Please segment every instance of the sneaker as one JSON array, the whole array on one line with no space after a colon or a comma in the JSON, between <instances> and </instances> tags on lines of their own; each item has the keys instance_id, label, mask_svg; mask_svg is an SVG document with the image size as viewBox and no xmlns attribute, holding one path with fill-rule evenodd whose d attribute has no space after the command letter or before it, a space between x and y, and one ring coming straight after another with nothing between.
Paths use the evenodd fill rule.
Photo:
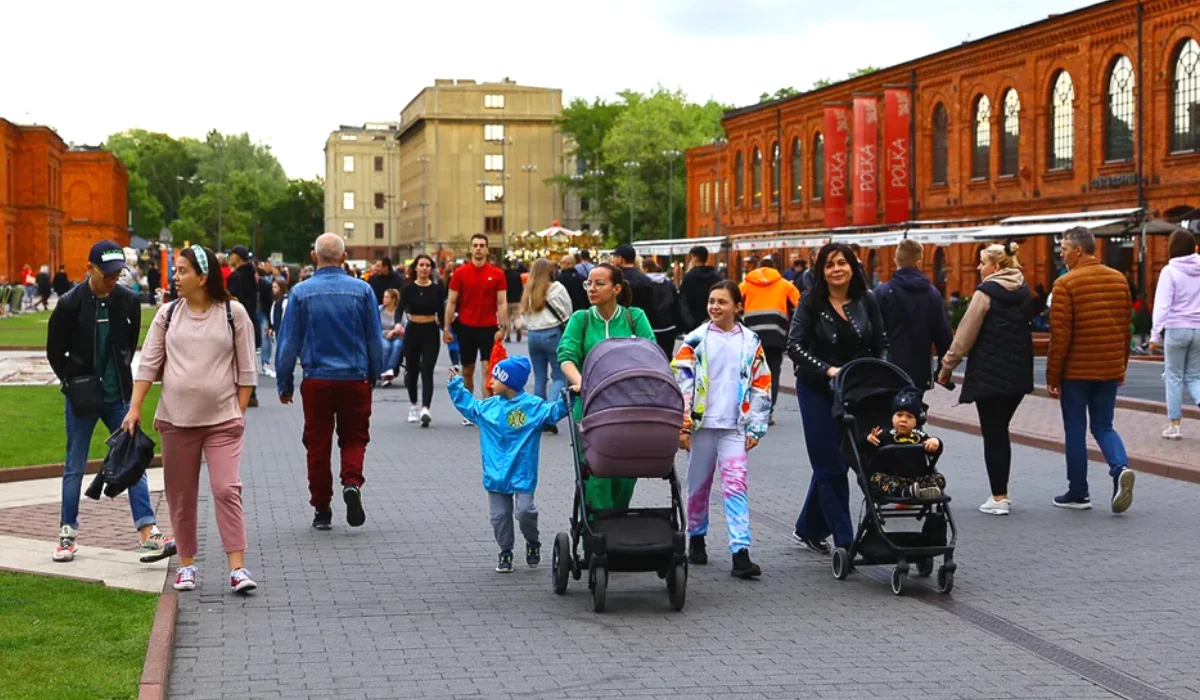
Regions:
<instances>
[{"instance_id":1,"label":"sneaker","mask_svg":"<svg viewBox=\"0 0 1200 700\"><path fill-rule=\"evenodd\" d=\"M755 578L761 575L761 570L759 566L751 561L748 548L742 548L733 554L733 563L731 571L732 576L745 579Z\"/></svg>"},{"instance_id":2,"label":"sneaker","mask_svg":"<svg viewBox=\"0 0 1200 700\"><path fill-rule=\"evenodd\" d=\"M431 425L432 417L429 408L424 407L420 409L419 420L422 428L427 428Z\"/></svg>"},{"instance_id":3,"label":"sneaker","mask_svg":"<svg viewBox=\"0 0 1200 700\"><path fill-rule=\"evenodd\" d=\"M815 541L804 537L798 532L793 532L793 539L803 547L820 554L829 554L831 548L826 541Z\"/></svg>"},{"instance_id":4,"label":"sneaker","mask_svg":"<svg viewBox=\"0 0 1200 700\"><path fill-rule=\"evenodd\" d=\"M1008 498L997 500L990 496L988 500L979 507L979 511L986 514L997 515L1007 515L1010 513L1011 503Z\"/></svg>"},{"instance_id":5,"label":"sneaker","mask_svg":"<svg viewBox=\"0 0 1200 700\"><path fill-rule=\"evenodd\" d=\"M411 405L409 411L407 421L409 423L417 423L419 419L420 415L420 408L415 405Z\"/></svg>"},{"instance_id":6,"label":"sneaker","mask_svg":"<svg viewBox=\"0 0 1200 700\"><path fill-rule=\"evenodd\" d=\"M312 523L312 527L320 531L329 531L332 527L332 510L322 511L317 510L315 513Z\"/></svg>"},{"instance_id":7,"label":"sneaker","mask_svg":"<svg viewBox=\"0 0 1200 700\"><path fill-rule=\"evenodd\" d=\"M540 551L540 543L532 543L526 542L526 562L528 567L532 568L537 567L540 563L541 558Z\"/></svg>"},{"instance_id":8,"label":"sneaker","mask_svg":"<svg viewBox=\"0 0 1200 700\"><path fill-rule=\"evenodd\" d=\"M927 500L940 498L942 496L942 492L940 488L936 486L932 486L930 487L913 487L913 493L915 498L921 500Z\"/></svg>"},{"instance_id":9,"label":"sneaker","mask_svg":"<svg viewBox=\"0 0 1200 700\"><path fill-rule=\"evenodd\" d=\"M773 411L769 414L768 426L775 426L776 424Z\"/></svg>"},{"instance_id":10,"label":"sneaker","mask_svg":"<svg viewBox=\"0 0 1200 700\"><path fill-rule=\"evenodd\" d=\"M703 535L689 537L689 549L688 560L691 564L698 565L706 565L708 561L705 538Z\"/></svg>"},{"instance_id":11,"label":"sneaker","mask_svg":"<svg viewBox=\"0 0 1200 700\"><path fill-rule=\"evenodd\" d=\"M502 573L506 574L514 572L512 552L504 551L499 554L498 564L494 570L498 573Z\"/></svg>"},{"instance_id":12,"label":"sneaker","mask_svg":"<svg viewBox=\"0 0 1200 700\"><path fill-rule=\"evenodd\" d=\"M361 501L361 493L360 488L352 485L346 485L343 489L343 499L347 507L347 512L346 516L348 524L353 527L361 527L365 522L366 518Z\"/></svg>"},{"instance_id":13,"label":"sneaker","mask_svg":"<svg viewBox=\"0 0 1200 700\"><path fill-rule=\"evenodd\" d=\"M559 428L554 424L550 424L543 426L542 431L549 434L554 435L559 435Z\"/></svg>"},{"instance_id":14,"label":"sneaker","mask_svg":"<svg viewBox=\"0 0 1200 700\"><path fill-rule=\"evenodd\" d=\"M1164 428L1161 434L1162 438L1170 440L1182 440L1181 425L1178 424L1168 423Z\"/></svg>"},{"instance_id":15,"label":"sneaker","mask_svg":"<svg viewBox=\"0 0 1200 700\"><path fill-rule=\"evenodd\" d=\"M167 537L160 532L157 527L153 527L145 542L141 543L139 561L143 563L151 563L168 558L176 553L176 546L173 537Z\"/></svg>"},{"instance_id":16,"label":"sneaker","mask_svg":"<svg viewBox=\"0 0 1200 700\"><path fill-rule=\"evenodd\" d=\"M1058 507L1079 510L1088 510L1092 508L1089 496L1077 496L1073 495L1068 492L1053 499L1053 504Z\"/></svg>"},{"instance_id":17,"label":"sneaker","mask_svg":"<svg viewBox=\"0 0 1200 700\"><path fill-rule=\"evenodd\" d=\"M230 571L230 581L232 593L249 593L257 588L256 582L251 579L248 570L244 568L240 568Z\"/></svg>"},{"instance_id":18,"label":"sneaker","mask_svg":"<svg viewBox=\"0 0 1200 700\"><path fill-rule=\"evenodd\" d=\"M69 525L62 525L60 531L58 544L52 555L53 562L69 562L73 561L77 548L77 539L78 531Z\"/></svg>"},{"instance_id":19,"label":"sneaker","mask_svg":"<svg viewBox=\"0 0 1200 700\"><path fill-rule=\"evenodd\" d=\"M1133 490L1136 477L1136 473L1132 470L1126 467L1121 470L1117 476L1113 478L1113 494L1111 504L1112 513L1123 513L1131 506L1133 498Z\"/></svg>"},{"instance_id":20,"label":"sneaker","mask_svg":"<svg viewBox=\"0 0 1200 700\"><path fill-rule=\"evenodd\" d=\"M195 590L198 570L195 565L178 567L176 579L172 587L178 591L190 591Z\"/></svg>"},{"instance_id":21,"label":"sneaker","mask_svg":"<svg viewBox=\"0 0 1200 700\"><path fill-rule=\"evenodd\" d=\"M269 365L264 367L263 373L268 377L272 378L276 378L276 371Z\"/></svg>"},{"instance_id":22,"label":"sneaker","mask_svg":"<svg viewBox=\"0 0 1200 700\"><path fill-rule=\"evenodd\" d=\"M473 427L474 425L471 421L465 418L463 418L460 424L464 427Z\"/></svg>"}]
</instances>

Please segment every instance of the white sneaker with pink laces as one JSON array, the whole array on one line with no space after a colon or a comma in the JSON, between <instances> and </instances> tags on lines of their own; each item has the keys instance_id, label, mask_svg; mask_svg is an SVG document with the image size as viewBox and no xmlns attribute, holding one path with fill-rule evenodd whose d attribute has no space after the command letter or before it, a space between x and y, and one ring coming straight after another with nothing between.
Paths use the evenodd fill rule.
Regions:
<instances>
[{"instance_id":1,"label":"white sneaker with pink laces","mask_svg":"<svg viewBox=\"0 0 1200 700\"><path fill-rule=\"evenodd\" d=\"M249 593L257 588L257 584L251 579L250 574L246 568L239 568L230 571L231 590L236 593Z\"/></svg>"},{"instance_id":2,"label":"white sneaker with pink laces","mask_svg":"<svg viewBox=\"0 0 1200 700\"><path fill-rule=\"evenodd\" d=\"M194 565L179 567L177 570L177 576L173 586L176 591L190 591L195 590L198 570Z\"/></svg>"}]
</instances>

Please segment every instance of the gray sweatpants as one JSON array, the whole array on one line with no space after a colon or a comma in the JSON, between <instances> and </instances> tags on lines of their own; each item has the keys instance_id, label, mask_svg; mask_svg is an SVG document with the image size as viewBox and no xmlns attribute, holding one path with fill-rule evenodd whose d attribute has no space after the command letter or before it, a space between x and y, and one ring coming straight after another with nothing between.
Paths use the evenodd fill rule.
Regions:
<instances>
[{"instance_id":1,"label":"gray sweatpants","mask_svg":"<svg viewBox=\"0 0 1200 700\"><path fill-rule=\"evenodd\" d=\"M516 507L515 516L526 542L539 543L538 528L538 511L534 502L534 493L519 493L513 494L488 492L490 516L496 541L502 551L512 552L515 538L513 525L514 513L514 497Z\"/></svg>"}]
</instances>

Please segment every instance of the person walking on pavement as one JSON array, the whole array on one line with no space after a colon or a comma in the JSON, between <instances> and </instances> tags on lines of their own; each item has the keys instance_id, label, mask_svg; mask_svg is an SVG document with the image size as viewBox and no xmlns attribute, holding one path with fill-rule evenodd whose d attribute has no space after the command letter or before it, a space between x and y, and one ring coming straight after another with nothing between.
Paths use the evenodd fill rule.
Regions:
<instances>
[{"instance_id":1,"label":"person walking on pavement","mask_svg":"<svg viewBox=\"0 0 1200 700\"><path fill-rule=\"evenodd\" d=\"M459 345L464 385L469 392L474 392L474 372L477 361L482 365L480 376L484 398L491 395L488 381L491 351L494 344L502 341L508 327L507 312L507 286L504 272L487 261L489 242L485 234L474 234L471 239L471 261L457 268L450 280L445 317L448 321L453 320L453 334L449 326L443 333L443 341L449 345L457 339ZM470 421L464 417L461 425L470 426Z\"/></svg>"},{"instance_id":2,"label":"person walking on pavement","mask_svg":"<svg viewBox=\"0 0 1200 700\"><path fill-rule=\"evenodd\" d=\"M585 280L589 278L591 271L595 266L591 259L591 254L589 250L585 248L579 251L577 255L578 257L576 269Z\"/></svg>"},{"instance_id":3,"label":"person walking on pavement","mask_svg":"<svg viewBox=\"0 0 1200 700\"><path fill-rule=\"evenodd\" d=\"M276 341L281 327L283 315L287 307L289 286L287 280L282 276L277 275L272 284L272 300L267 313L267 326L265 331L264 346L265 357L268 363L264 368L264 373L273 379L276 375L274 355L277 345Z\"/></svg>"},{"instance_id":4,"label":"person walking on pavement","mask_svg":"<svg viewBox=\"0 0 1200 700\"><path fill-rule=\"evenodd\" d=\"M682 298L674 283L661 269L655 260L648 258L643 261L642 267L651 283L651 307L647 314L657 343L668 359L674 357L676 339L680 334L689 332L695 327L695 323L687 310Z\"/></svg>"},{"instance_id":5,"label":"person walking on pavement","mask_svg":"<svg viewBox=\"0 0 1200 700\"><path fill-rule=\"evenodd\" d=\"M831 382L843 365L855 359L866 357L884 358L889 347L878 305L866 284L857 258L847 245L835 242L822 246L813 269L813 291L803 295L791 322L787 349L797 376L797 393L806 445L813 473L805 503L795 523L794 538L805 547L820 553L830 551L826 539L831 533L836 547L848 548L854 539L849 510L849 487L847 468L835 439L838 429L833 417Z\"/></svg>"},{"instance_id":6,"label":"person walking on pavement","mask_svg":"<svg viewBox=\"0 0 1200 700\"><path fill-rule=\"evenodd\" d=\"M694 246L689 252L689 263L690 269L685 273L679 288L692 319L698 323L707 317L707 308L710 292L713 287L723 281L723 277L709 264L710 253L705 246Z\"/></svg>"},{"instance_id":7,"label":"person walking on pavement","mask_svg":"<svg viewBox=\"0 0 1200 700\"><path fill-rule=\"evenodd\" d=\"M1169 263L1160 273L1154 299L1153 322L1150 345L1152 351L1159 352L1165 348L1164 373L1168 422L1162 433L1163 438L1177 440L1182 438L1181 423L1184 386L1188 388L1192 401L1200 405L1200 256L1196 252L1196 239L1190 231L1178 228L1168 239Z\"/></svg>"},{"instance_id":8,"label":"person walking on pavement","mask_svg":"<svg viewBox=\"0 0 1200 700\"><path fill-rule=\"evenodd\" d=\"M654 303L652 285L650 278L636 266L637 254L633 246L628 244L623 244L614 249L613 262L621 269L625 284L632 294L631 307L640 309L649 316L652 312ZM668 358L673 354L668 353Z\"/></svg>"},{"instance_id":9,"label":"person walking on pavement","mask_svg":"<svg viewBox=\"0 0 1200 700\"><path fill-rule=\"evenodd\" d=\"M895 256L897 269L890 280L879 285L874 291L886 329L889 345L889 360L907 373L921 393L932 388L931 347L936 348L937 358L941 357L949 350L952 337L947 310L941 295L920 270L923 260L923 246L913 239L902 239L897 246Z\"/></svg>"},{"instance_id":10,"label":"person walking on pavement","mask_svg":"<svg viewBox=\"0 0 1200 700\"><path fill-rule=\"evenodd\" d=\"M141 307L134 293L116 283L127 262L118 244L105 240L94 244L89 253L86 280L61 297L51 315L48 323L46 357L65 395L64 410L67 448L63 472L59 537L51 559L58 562L72 562L78 550L80 493L96 422L102 421L110 433L117 432L128 409L134 386L132 364L140 331ZM131 515L141 543L140 560L151 563L176 554L175 541L159 532L150 498L148 479L144 476L128 490Z\"/></svg>"},{"instance_id":11,"label":"person walking on pavement","mask_svg":"<svg viewBox=\"0 0 1200 700\"><path fill-rule=\"evenodd\" d=\"M589 304L584 286L586 277L577 270L573 256L565 253L560 260L560 271L557 278L557 282L564 287L568 294L571 302L572 312L587 309Z\"/></svg>"},{"instance_id":12,"label":"person walking on pavement","mask_svg":"<svg viewBox=\"0 0 1200 700\"><path fill-rule=\"evenodd\" d=\"M38 299L34 306L35 311L39 303L44 310L49 310L49 300L52 294L52 280L50 274L50 269L48 265L42 265L35 279Z\"/></svg>"},{"instance_id":13,"label":"person walking on pavement","mask_svg":"<svg viewBox=\"0 0 1200 700\"><path fill-rule=\"evenodd\" d=\"M433 377L440 350L441 329L445 327L444 317L446 300L443 287L433 280L434 263L430 256L420 253L413 262L408 276L411 280L404 288L400 295L400 312L408 315L404 332L404 347L407 389L410 402L409 423L420 422L422 428L428 428L432 419L430 410L434 390ZM421 382L421 403L417 404L418 392L418 376Z\"/></svg>"},{"instance_id":14,"label":"person walking on pavement","mask_svg":"<svg viewBox=\"0 0 1200 700\"><path fill-rule=\"evenodd\" d=\"M786 348L788 330L791 317L800 300L800 294L794 285L783 278L775 267L774 259L768 256L761 261L758 268L751 272L738 288L744 304L744 324L757 334L760 339L771 374L771 410L769 424L774 425L774 409L778 395L783 355Z\"/></svg>"},{"instance_id":15,"label":"person walking on pavement","mask_svg":"<svg viewBox=\"0 0 1200 700\"><path fill-rule=\"evenodd\" d=\"M268 264L257 267L257 284L258 294L256 318L260 341L260 356L259 369L262 374L267 375L267 371L273 359L274 344L270 339L268 332L269 328L269 311L274 300L274 288L273 283L276 277Z\"/></svg>"},{"instance_id":16,"label":"person walking on pavement","mask_svg":"<svg viewBox=\"0 0 1200 700\"><path fill-rule=\"evenodd\" d=\"M402 290L405 285L404 276L395 269L389 257L384 257L377 262L377 267L373 267L368 282L375 295L378 305L382 305L385 292L389 289Z\"/></svg>"},{"instance_id":17,"label":"person walking on pavement","mask_svg":"<svg viewBox=\"0 0 1200 700\"><path fill-rule=\"evenodd\" d=\"M525 319L528 334L529 354L534 378L533 395L545 400L556 401L565 385L565 377L557 358L557 353L564 329L573 312L568 292L562 284L554 280L554 264L544 257L534 261L529 278L524 288L521 303L521 312ZM546 431L554 434L558 433L557 425L552 423L546 426ZM547 382L551 389L547 395Z\"/></svg>"},{"instance_id":18,"label":"person walking on pavement","mask_svg":"<svg viewBox=\"0 0 1200 700\"><path fill-rule=\"evenodd\" d=\"M1054 282L1051 303L1051 336L1046 365L1047 390L1051 397L1059 400L1063 419L1068 481L1068 492L1054 498L1054 506L1082 510L1091 509L1087 477L1088 462L1086 436L1089 420L1092 433L1106 460L1113 483L1111 508L1114 513L1124 513L1132 504L1135 473L1129 469L1124 444L1113 426L1117 389L1124 381L1132 337L1130 322L1131 295L1127 281L1119 272L1100 263L1096 256L1096 240L1087 228L1074 227L1062 235L1061 257L1070 271Z\"/></svg>"},{"instance_id":19,"label":"person walking on pavement","mask_svg":"<svg viewBox=\"0 0 1200 700\"><path fill-rule=\"evenodd\" d=\"M990 245L981 251L979 269L981 280L960 322L949 349L943 355L937 383L948 387L954 370L967 357L968 364L959 399L960 403L974 403L977 410L991 495L979 508L982 513L993 515L1009 515L1011 508L1009 485L1012 453L1009 425L1024 396L1033 391L1034 357L1031 322L1034 306L1017 257L1018 243Z\"/></svg>"},{"instance_id":20,"label":"person walking on pavement","mask_svg":"<svg viewBox=\"0 0 1200 700\"><path fill-rule=\"evenodd\" d=\"M52 284L52 291L61 299L73 286L67 274L65 265L61 265L54 277ZM154 288L151 288L151 294L153 294Z\"/></svg>"},{"instance_id":21,"label":"person walking on pavement","mask_svg":"<svg viewBox=\"0 0 1200 700\"><path fill-rule=\"evenodd\" d=\"M294 403L294 369L298 358L303 370L302 392L304 416L303 442L306 447L310 502L315 511L312 527L324 531L331 530L333 487L331 469L332 436L336 426L341 459L340 475L348 525L360 528L367 519L362 505L363 463L370 436L372 388L383 364L382 331L374 294L369 285L346 274L340 267L346 258L345 242L337 233L325 233L318 237L311 255L318 268L312 277L294 288L282 323L277 354L277 390L282 404Z\"/></svg>"},{"instance_id":22,"label":"person walking on pavement","mask_svg":"<svg viewBox=\"0 0 1200 700\"><path fill-rule=\"evenodd\" d=\"M250 259L251 255L245 246L237 245L230 251L227 260L232 270L226 283L230 294L243 306L254 324L254 340L256 352L261 348L260 328L258 324L258 299L259 295L257 273ZM252 390L249 407L258 407L256 385Z\"/></svg>"},{"instance_id":23,"label":"person walking on pavement","mask_svg":"<svg viewBox=\"0 0 1200 700\"><path fill-rule=\"evenodd\" d=\"M142 351L130 406L120 427L132 433L141 422L143 403L152 383L161 378L162 394L153 421L162 439L165 490L180 557L174 590L195 590L198 574L195 559L198 552L198 494L202 459L207 465L217 522L230 573L231 591L246 594L257 587L244 565L247 542L241 493L240 464L245 431L245 411L257 379L253 323L245 308L230 296L219 277L216 254L198 245L183 249L176 260L175 275L180 298L159 308Z\"/></svg>"},{"instance_id":24,"label":"person walking on pavement","mask_svg":"<svg viewBox=\"0 0 1200 700\"><path fill-rule=\"evenodd\" d=\"M521 312L521 300L524 284L522 279L524 270L523 264L519 264L510 259L506 259L504 265L504 271L506 282L506 291L507 309L509 325L506 331L506 342L511 342L514 334L518 343L522 341L523 334Z\"/></svg>"}]
</instances>

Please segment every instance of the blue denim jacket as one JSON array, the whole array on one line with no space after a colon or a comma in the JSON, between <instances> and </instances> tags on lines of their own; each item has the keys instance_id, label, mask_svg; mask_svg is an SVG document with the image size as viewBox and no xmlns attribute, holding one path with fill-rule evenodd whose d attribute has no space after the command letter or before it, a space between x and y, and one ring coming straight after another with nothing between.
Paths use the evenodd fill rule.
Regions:
<instances>
[{"instance_id":1,"label":"blue denim jacket","mask_svg":"<svg viewBox=\"0 0 1200 700\"><path fill-rule=\"evenodd\" d=\"M279 333L276 360L278 392L281 396L294 393L293 373L298 356L302 366L304 378L313 379L372 381L381 374L383 361L382 332L374 294L369 285L348 275L338 267L325 267L317 270L312 278L298 285L291 291Z\"/></svg>"}]
</instances>

